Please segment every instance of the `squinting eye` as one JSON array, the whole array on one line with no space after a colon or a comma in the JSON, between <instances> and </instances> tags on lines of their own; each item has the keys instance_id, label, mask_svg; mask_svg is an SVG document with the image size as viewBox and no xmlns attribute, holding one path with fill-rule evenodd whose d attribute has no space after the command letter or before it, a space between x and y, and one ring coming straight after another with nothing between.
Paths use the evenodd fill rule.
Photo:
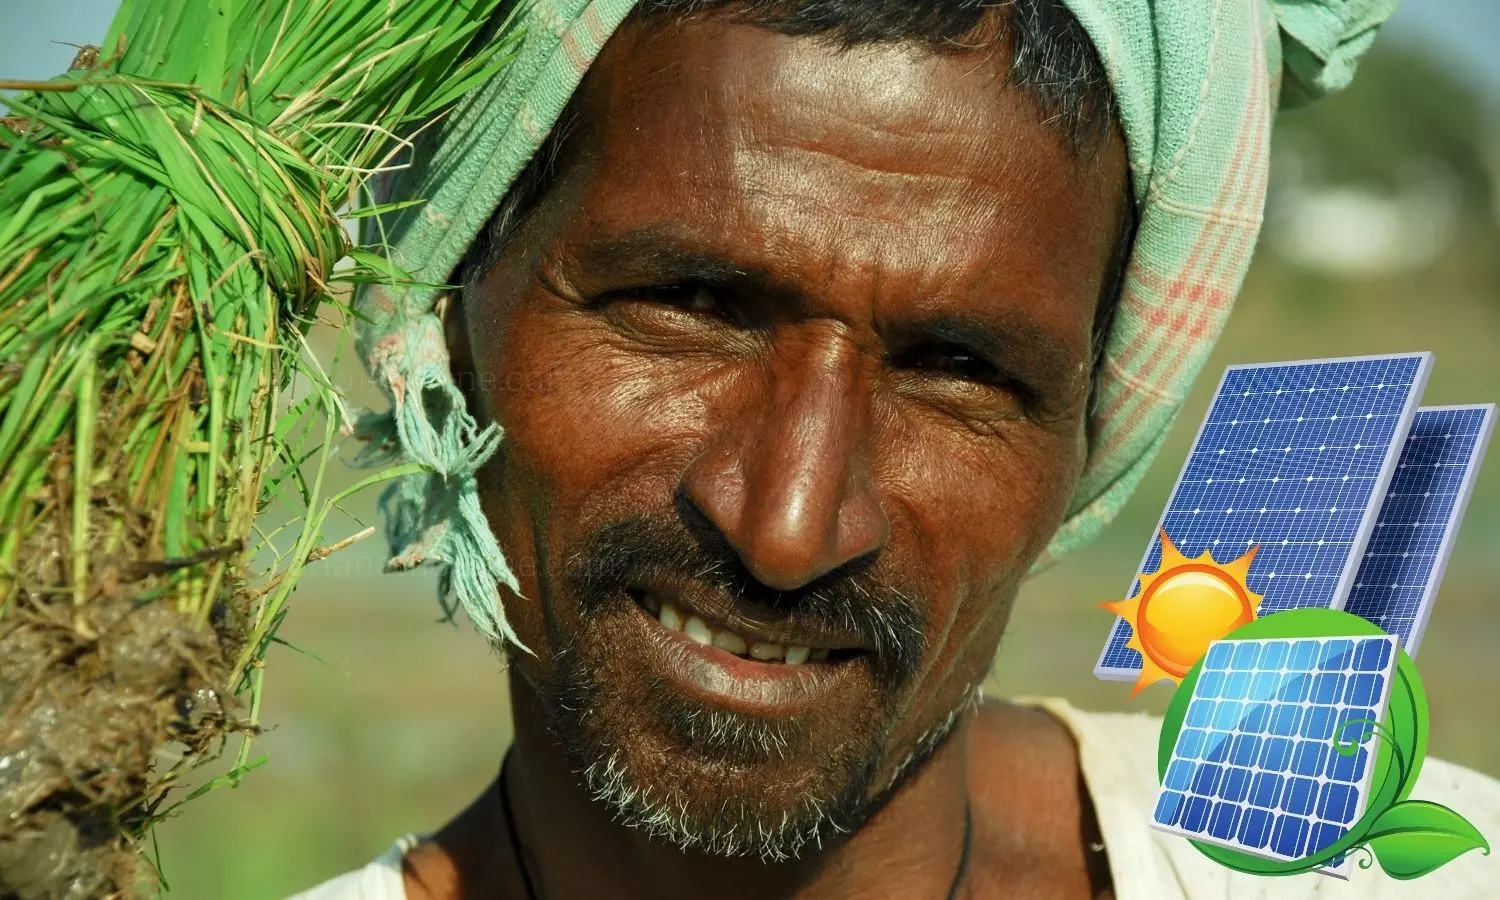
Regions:
<instances>
[{"instance_id":1,"label":"squinting eye","mask_svg":"<svg viewBox=\"0 0 1500 900\"><path fill-rule=\"evenodd\" d=\"M682 304L683 308L689 309L694 311L709 312L717 311L720 307L718 298L706 287L699 286L686 288L683 292L686 296L686 301Z\"/></svg>"},{"instance_id":2,"label":"squinting eye","mask_svg":"<svg viewBox=\"0 0 1500 900\"><path fill-rule=\"evenodd\" d=\"M724 305L721 299L713 289L705 285L683 284L632 290L624 293L640 299L691 312L709 314L723 314Z\"/></svg>"},{"instance_id":3,"label":"squinting eye","mask_svg":"<svg viewBox=\"0 0 1500 900\"><path fill-rule=\"evenodd\" d=\"M930 345L908 352L900 361L902 365L937 373L953 375L968 380L986 384L998 384L1005 381L997 369L987 361L960 348Z\"/></svg>"},{"instance_id":4,"label":"squinting eye","mask_svg":"<svg viewBox=\"0 0 1500 900\"><path fill-rule=\"evenodd\" d=\"M604 293L598 296L591 305L600 310L610 310L612 314L635 317L644 316L662 327L719 327L725 325L737 328L750 327L732 291L702 282L685 281L674 284L632 287ZM644 325L648 319L636 319L637 323Z\"/></svg>"}]
</instances>

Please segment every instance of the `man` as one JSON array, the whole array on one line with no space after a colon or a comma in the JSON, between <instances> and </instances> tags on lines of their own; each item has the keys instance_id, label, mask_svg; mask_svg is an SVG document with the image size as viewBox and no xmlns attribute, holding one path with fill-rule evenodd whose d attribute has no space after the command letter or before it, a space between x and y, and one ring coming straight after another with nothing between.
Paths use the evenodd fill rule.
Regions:
<instances>
[{"instance_id":1,"label":"man","mask_svg":"<svg viewBox=\"0 0 1500 900\"><path fill-rule=\"evenodd\" d=\"M439 302L375 296L366 354L397 405L382 440L440 473L408 484L389 509L397 565L445 564L446 589L508 656L515 736L496 783L435 836L404 840L377 864L310 892L312 898L1061 897L1314 896L1338 885L1317 875L1265 884L1218 869L1183 841L1152 833L1154 721L977 699L1021 581L1036 563L1087 539L1124 499L1227 313L1259 221L1278 32L1269 4L1163 4L1126 13L1085 3L853 1L542 3L531 19L540 35L509 84L482 98L420 153L414 195L435 198L397 244L416 273L465 285ZM1459 806L1493 829L1500 788L1478 775L1433 762L1418 795ZM1379 18L1355 9L1351 41L1324 46L1301 89L1333 86ZM1461 860L1422 886L1475 897L1489 861ZM1131 92L1144 76L1133 14L1161 63L1146 100ZM1186 347L1141 355L1129 340L1154 326Z\"/></svg>"}]
</instances>

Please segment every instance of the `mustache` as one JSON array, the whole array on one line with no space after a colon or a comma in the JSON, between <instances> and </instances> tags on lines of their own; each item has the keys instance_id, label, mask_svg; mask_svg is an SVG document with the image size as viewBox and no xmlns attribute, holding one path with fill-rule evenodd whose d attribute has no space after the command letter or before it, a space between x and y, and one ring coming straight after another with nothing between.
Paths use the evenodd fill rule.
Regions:
<instances>
[{"instance_id":1,"label":"mustache","mask_svg":"<svg viewBox=\"0 0 1500 900\"><path fill-rule=\"evenodd\" d=\"M617 604L621 590L644 583L665 582L683 587L685 593L706 598L708 607L751 609L797 628L857 633L869 649L877 678L891 688L915 676L925 648L930 606L909 586L900 587L875 572L874 558L856 559L794 590L777 590L757 581L727 540L710 528L690 529L686 524L670 518L636 515L614 521L592 530L566 558L564 580L587 616Z\"/></svg>"}]
</instances>

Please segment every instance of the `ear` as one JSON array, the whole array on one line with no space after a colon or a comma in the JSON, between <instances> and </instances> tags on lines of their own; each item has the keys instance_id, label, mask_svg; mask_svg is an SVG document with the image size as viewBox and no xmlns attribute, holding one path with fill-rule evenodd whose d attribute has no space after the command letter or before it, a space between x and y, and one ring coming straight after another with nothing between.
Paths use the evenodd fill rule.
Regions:
<instances>
[{"instance_id":1,"label":"ear","mask_svg":"<svg viewBox=\"0 0 1500 900\"><path fill-rule=\"evenodd\" d=\"M440 296L435 304L434 312L442 319L451 375L465 401L467 409L481 427L489 424L489 416L478 387L479 379L475 369L462 290Z\"/></svg>"}]
</instances>

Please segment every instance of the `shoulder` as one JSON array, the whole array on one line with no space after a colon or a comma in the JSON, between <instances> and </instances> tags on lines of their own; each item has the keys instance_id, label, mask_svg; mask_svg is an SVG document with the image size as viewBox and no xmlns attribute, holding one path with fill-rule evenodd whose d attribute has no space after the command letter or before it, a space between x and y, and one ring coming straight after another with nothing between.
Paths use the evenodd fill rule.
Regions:
<instances>
[{"instance_id":1,"label":"shoulder","mask_svg":"<svg viewBox=\"0 0 1500 900\"><path fill-rule=\"evenodd\" d=\"M977 897L1086 897L1107 896L1108 877L1099 848L1098 830L1080 776L1077 753L1067 730L1045 712L1025 705L986 701L972 721L969 742L969 776L974 844L970 883Z\"/></svg>"},{"instance_id":2,"label":"shoulder","mask_svg":"<svg viewBox=\"0 0 1500 900\"><path fill-rule=\"evenodd\" d=\"M399 839L378 858L363 868L343 874L295 895L287 900L406 900L403 872L403 858L420 840L418 836L408 835Z\"/></svg>"}]
</instances>

